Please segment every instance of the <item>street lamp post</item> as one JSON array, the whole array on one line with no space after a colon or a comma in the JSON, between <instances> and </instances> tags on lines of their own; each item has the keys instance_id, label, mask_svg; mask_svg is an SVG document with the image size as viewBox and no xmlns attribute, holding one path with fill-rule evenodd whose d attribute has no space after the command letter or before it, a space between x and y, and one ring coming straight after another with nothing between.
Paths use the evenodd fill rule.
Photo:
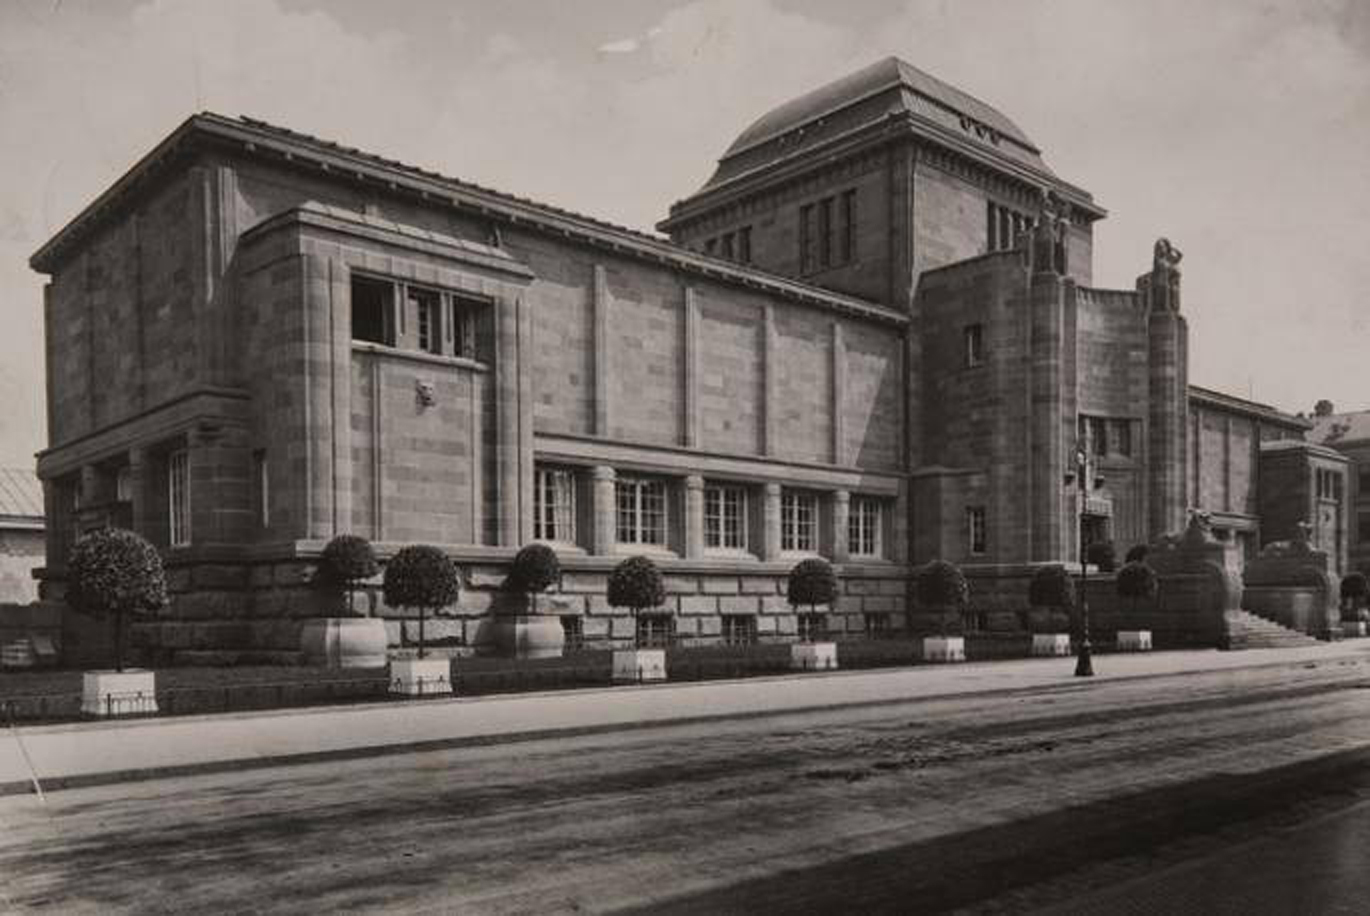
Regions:
<instances>
[{"instance_id":1,"label":"street lamp post","mask_svg":"<svg viewBox=\"0 0 1370 916\"><path fill-rule=\"evenodd\" d=\"M1094 674L1092 666L1092 648L1090 640L1089 617L1087 598L1087 563L1084 520L1087 496L1091 482L1089 472L1087 452L1083 444L1077 444L1075 456L1075 474L1078 486L1079 502L1077 517L1077 532L1081 569L1081 584L1079 596L1079 603L1081 622L1081 639L1078 651L1075 677L1090 677Z\"/></svg>"}]
</instances>

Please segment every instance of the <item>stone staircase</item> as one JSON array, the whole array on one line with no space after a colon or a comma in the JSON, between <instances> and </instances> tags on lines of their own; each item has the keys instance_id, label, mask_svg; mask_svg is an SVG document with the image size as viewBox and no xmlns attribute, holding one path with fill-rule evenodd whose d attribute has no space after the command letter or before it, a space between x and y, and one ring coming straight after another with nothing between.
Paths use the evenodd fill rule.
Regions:
<instances>
[{"instance_id":1,"label":"stone staircase","mask_svg":"<svg viewBox=\"0 0 1370 916\"><path fill-rule=\"evenodd\" d=\"M1311 636L1288 628L1268 619L1243 610L1236 613L1231 630L1226 636L1224 648L1231 649L1262 648L1283 648L1318 645L1320 641Z\"/></svg>"}]
</instances>

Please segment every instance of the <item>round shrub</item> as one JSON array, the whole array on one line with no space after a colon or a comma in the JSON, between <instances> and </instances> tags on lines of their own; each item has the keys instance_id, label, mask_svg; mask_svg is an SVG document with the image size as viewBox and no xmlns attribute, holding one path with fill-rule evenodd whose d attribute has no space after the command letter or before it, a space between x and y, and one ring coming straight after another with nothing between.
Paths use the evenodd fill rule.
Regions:
<instances>
[{"instance_id":1,"label":"round shrub","mask_svg":"<svg viewBox=\"0 0 1370 916\"><path fill-rule=\"evenodd\" d=\"M1110 541L1099 541L1088 544L1086 551L1086 561L1095 566L1102 572L1112 572L1116 567L1116 554L1114 544Z\"/></svg>"},{"instance_id":2,"label":"round shrub","mask_svg":"<svg viewBox=\"0 0 1370 916\"><path fill-rule=\"evenodd\" d=\"M1134 561L1125 564L1118 573L1116 580L1116 590L1120 597L1136 599L1151 599L1156 596L1159 586L1159 581L1154 569L1144 562Z\"/></svg>"},{"instance_id":3,"label":"round shrub","mask_svg":"<svg viewBox=\"0 0 1370 916\"><path fill-rule=\"evenodd\" d=\"M641 609L662 605L665 601L664 583L660 571L652 560L644 556L634 556L625 559L616 566L609 577L607 587L607 602L614 607L628 607L635 616Z\"/></svg>"},{"instance_id":4,"label":"round shrub","mask_svg":"<svg viewBox=\"0 0 1370 916\"><path fill-rule=\"evenodd\" d=\"M796 564L789 573L787 587L787 598L790 605L794 606L807 605L811 607L822 604L830 604L835 600L837 592L837 580L831 564L820 558L804 559Z\"/></svg>"},{"instance_id":5,"label":"round shrub","mask_svg":"<svg viewBox=\"0 0 1370 916\"><path fill-rule=\"evenodd\" d=\"M68 558L68 580L67 601L73 608L96 617L114 618L115 658L116 670L123 671L123 619L126 614L137 615L151 613L167 604L165 574L160 555L150 543L134 532L115 528L100 528L86 534L77 541Z\"/></svg>"},{"instance_id":6,"label":"round shrub","mask_svg":"<svg viewBox=\"0 0 1370 916\"><path fill-rule=\"evenodd\" d=\"M1370 581L1361 571L1351 571L1342 578L1340 586L1340 594L1343 601L1349 602L1352 608L1357 607L1370 592Z\"/></svg>"},{"instance_id":7,"label":"round shrub","mask_svg":"<svg viewBox=\"0 0 1370 916\"><path fill-rule=\"evenodd\" d=\"M418 654L421 659L425 654L424 627L424 612L456 602L460 593L460 581L457 568L443 551L430 545L411 545L402 549L386 564L383 579L383 593L386 604L395 607L410 607L419 609L419 637Z\"/></svg>"},{"instance_id":8,"label":"round shrub","mask_svg":"<svg viewBox=\"0 0 1370 916\"><path fill-rule=\"evenodd\" d=\"M1075 588L1073 580L1063 565L1057 564L1039 567L1034 573L1029 586L1029 604L1034 607L1057 608L1067 612L1073 610L1075 603Z\"/></svg>"},{"instance_id":9,"label":"round shrub","mask_svg":"<svg viewBox=\"0 0 1370 916\"><path fill-rule=\"evenodd\" d=\"M360 580L372 577L380 570L372 545L365 537L349 534L342 534L336 536L327 543L321 554L320 570L326 580L346 586Z\"/></svg>"},{"instance_id":10,"label":"round shrub","mask_svg":"<svg viewBox=\"0 0 1370 916\"><path fill-rule=\"evenodd\" d=\"M534 543L525 546L519 550L512 562L506 584L513 590L528 593L543 592L559 580L561 573L559 561L554 550L544 544Z\"/></svg>"},{"instance_id":11,"label":"round shrub","mask_svg":"<svg viewBox=\"0 0 1370 916\"><path fill-rule=\"evenodd\" d=\"M1144 544L1137 544L1130 548L1125 555L1125 562L1128 563L1144 561L1148 554L1148 547Z\"/></svg>"},{"instance_id":12,"label":"round shrub","mask_svg":"<svg viewBox=\"0 0 1370 916\"><path fill-rule=\"evenodd\" d=\"M347 595L347 614L353 613L353 595L357 582L374 576L380 569L373 549L369 541L362 537L350 534L342 534L334 537L325 546L320 557L319 582L326 588L341 588Z\"/></svg>"},{"instance_id":13,"label":"round shrub","mask_svg":"<svg viewBox=\"0 0 1370 916\"><path fill-rule=\"evenodd\" d=\"M964 575L955 564L941 560L933 560L918 570L915 576L915 598L918 604L927 607L948 607L960 611L969 601L969 587Z\"/></svg>"}]
</instances>

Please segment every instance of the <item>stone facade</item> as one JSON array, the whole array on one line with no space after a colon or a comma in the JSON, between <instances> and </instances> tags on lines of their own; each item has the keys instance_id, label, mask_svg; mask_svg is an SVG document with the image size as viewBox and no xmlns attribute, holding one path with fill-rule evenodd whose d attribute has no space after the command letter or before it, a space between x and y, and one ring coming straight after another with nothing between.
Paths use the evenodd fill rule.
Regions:
<instances>
[{"instance_id":1,"label":"stone facade","mask_svg":"<svg viewBox=\"0 0 1370 916\"><path fill-rule=\"evenodd\" d=\"M1105 214L1087 193L1053 174L1034 145L1005 116L898 61L885 61L766 116L739 138L702 191L672 207L665 241L264 124L203 114L192 117L32 258L52 278L46 290L50 446L40 457L48 524L44 593L60 597L65 554L80 529L112 522L141 531L166 551L175 600L140 636L150 652L172 658L287 658L305 618L338 612L338 598L311 586L312 565L327 538L348 531L374 540L383 558L407 542L441 544L462 566L467 591L430 631L455 652L487 648L504 564L529 540L552 542L568 573L547 606L579 640L608 646L632 638L629 618L604 604L604 576L622 555L648 552L666 571L676 635L688 641L795 638L799 622L783 599L783 575L799 557L820 554L835 562L845 592L825 621L841 637L902 629L909 568L937 556L963 563L1006 613L1017 603L1032 564L1078 557L1077 517L1098 537L1140 543L1184 526L1191 445L1186 323L1180 312L1179 254L1165 242L1133 290L1091 289L1092 224ZM371 585L352 611L386 617L395 648L411 639L409 618L379 602ZM1092 488L1083 506L1066 480L1077 444L1089 450Z\"/></svg>"}]
</instances>

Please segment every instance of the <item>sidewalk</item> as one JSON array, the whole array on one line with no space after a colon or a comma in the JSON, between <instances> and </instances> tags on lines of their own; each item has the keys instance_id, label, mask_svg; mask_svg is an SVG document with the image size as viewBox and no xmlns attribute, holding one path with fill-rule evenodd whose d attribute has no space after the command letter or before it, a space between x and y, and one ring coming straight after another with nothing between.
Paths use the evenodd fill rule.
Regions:
<instances>
[{"instance_id":1,"label":"sidewalk","mask_svg":"<svg viewBox=\"0 0 1370 916\"><path fill-rule=\"evenodd\" d=\"M1042 689L1084 687L1088 682L1073 678L1073 657L826 673L720 681L601 688L503 696L429 700L201 716L43 726L0 735L0 794L32 791L25 749L45 789L277 763L541 735L597 731L712 718L739 717L854 705ZM1095 656L1095 682L1280 665L1294 665L1367 657L1370 641L1361 640L1293 649L1264 649L1229 652L1202 650Z\"/></svg>"}]
</instances>

